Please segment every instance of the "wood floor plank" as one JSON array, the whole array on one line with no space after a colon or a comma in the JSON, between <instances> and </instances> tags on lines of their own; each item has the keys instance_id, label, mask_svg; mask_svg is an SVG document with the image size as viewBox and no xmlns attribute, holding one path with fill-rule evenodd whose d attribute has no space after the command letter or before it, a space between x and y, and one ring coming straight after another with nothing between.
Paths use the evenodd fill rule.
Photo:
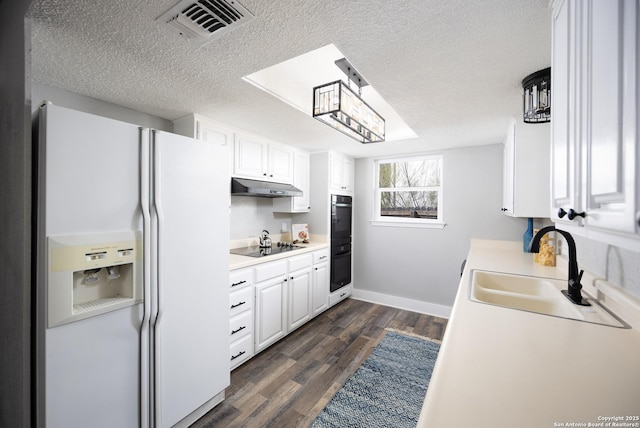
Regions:
<instances>
[{"instance_id":1,"label":"wood floor plank","mask_svg":"<svg viewBox=\"0 0 640 428\"><path fill-rule=\"evenodd\" d=\"M227 388L225 401L194 423L192 428L237 427L249 428L278 427L308 427L342 385L362 364L389 329L406 332L441 340L448 320L436 317L351 299L347 299L323 313L251 359L231 373L231 386Z\"/></svg>"}]
</instances>

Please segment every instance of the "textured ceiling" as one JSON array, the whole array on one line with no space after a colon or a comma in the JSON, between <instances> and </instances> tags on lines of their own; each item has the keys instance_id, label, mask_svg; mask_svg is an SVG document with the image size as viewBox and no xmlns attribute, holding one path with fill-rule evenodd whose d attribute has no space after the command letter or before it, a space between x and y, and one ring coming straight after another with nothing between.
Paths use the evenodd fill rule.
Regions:
<instances>
[{"instance_id":1,"label":"textured ceiling","mask_svg":"<svg viewBox=\"0 0 640 428\"><path fill-rule=\"evenodd\" d=\"M406 153L502 142L510 117L521 115L521 80L530 73L549 66L551 38L549 0L277 0L240 0L256 18L201 48L154 20L175 4L177 0L37 0L32 7L32 74L33 80L172 120L195 112L260 135L312 151L331 148L359 157ZM244 76L315 49L334 43L419 137L414 139L363 145L343 135L242 80Z\"/></svg>"}]
</instances>

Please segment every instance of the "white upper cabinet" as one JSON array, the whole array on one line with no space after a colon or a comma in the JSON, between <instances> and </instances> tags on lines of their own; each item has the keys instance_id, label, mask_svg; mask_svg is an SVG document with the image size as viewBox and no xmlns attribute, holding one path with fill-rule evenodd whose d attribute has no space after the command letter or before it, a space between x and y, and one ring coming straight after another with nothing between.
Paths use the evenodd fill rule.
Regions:
<instances>
[{"instance_id":1,"label":"white upper cabinet","mask_svg":"<svg viewBox=\"0 0 640 428\"><path fill-rule=\"evenodd\" d=\"M233 170L234 176L293 184L294 174L294 151L292 147L269 142L256 138L237 133L235 140Z\"/></svg>"},{"instance_id":2,"label":"white upper cabinet","mask_svg":"<svg viewBox=\"0 0 640 428\"><path fill-rule=\"evenodd\" d=\"M275 181L280 182L293 183L294 179L294 150L289 146L277 144L269 144L268 157L269 160L267 167L269 178Z\"/></svg>"},{"instance_id":3,"label":"white upper cabinet","mask_svg":"<svg viewBox=\"0 0 640 428\"><path fill-rule=\"evenodd\" d=\"M551 219L557 223L567 222L566 213L572 209L576 212L582 212L582 203L579 197L578 177L581 153L578 132L578 121L579 115L576 109L580 102L580 95L577 69L579 64L579 50L576 28L578 23L575 0L561 0L554 4L552 20L553 41L552 48L551 88L552 98L552 118L551 122L552 136L551 151L552 159L551 208ZM583 221L579 218L574 221L579 225Z\"/></svg>"},{"instance_id":4,"label":"white upper cabinet","mask_svg":"<svg viewBox=\"0 0 640 428\"><path fill-rule=\"evenodd\" d=\"M502 212L508 215L514 215L514 201L515 161L514 157L515 147L515 121L512 120L507 131L507 134L503 146L503 193Z\"/></svg>"},{"instance_id":5,"label":"white upper cabinet","mask_svg":"<svg viewBox=\"0 0 640 428\"><path fill-rule=\"evenodd\" d=\"M589 66L585 77L587 98L586 119L582 132L583 146L587 148L586 185L585 223L589 226L630 233L638 231L636 214L637 204L637 181L638 153L637 149L638 129L638 110L637 65L638 47L637 30L638 2L633 0L594 0L586 4L586 56Z\"/></svg>"},{"instance_id":6,"label":"white upper cabinet","mask_svg":"<svg viewBox=\"0 0 640 428\"><path fill-rule=\"evenodd\" d=\"M227 147L229 158L230 172L233 165L233 154L234 132L231 128L224 124L202 116L192 114L173 121L173 132L182 135L197 139L198 140L222 145Z\"/></svg>"},{"instance_id":7,"label":"white upper cabinet","mask_svg":"<svg viewBox=\"0 0 640 428\"><path fill-rule=\"evenodd\" d=\"M331 193L336 194L353 195L354 173L354 164L353 159L338 153L332 152L329 155L329 164L330 172L329 176L330 180L330 189Z\"/></svg>"},{"instance_id":8,"label":"white upper cabinet","mask_svg":"<svg viewBox=\"0 0 640 428\"><path fill-rule=\"evenodd\" d=\"M294 178L292 184L303 192L303 196L278 198L273 199L274 212L298 213L309 212L310 208L310 156L307 152L296 150L294 154Z\"/></svg>"},{"instance_id":9,"label":"white upper cabinet","mask_svg":"<svg viewBox=\"0 0 640 428\"><path fill-rule=\"evenodd\" d=\"M268 178L267 168L268 160L268 143L248 138L237 135L234 147L234 162L233 175L264 179Z\"/></svg>"},{"instance_id":10,"label":"white upper cabinet","mask_svg":"<svg viewBox=\"0 0 640 428\"><path fill-rule=\"evenodd\" d=\"M310 155L306 152L296 151L294 159L294 186L301 190L304 194L301 196L292 198L293 208L292 212L308 212L310 209Z\"/></svg>"},{"instance_id":11,"label":"white upper cabinet","mask_svg":"<svg viewBox=\"0 0 640 428\"><path fill-rule=\"evenodd\" d=\"M226 146L230 149L233 145L234 131L227 126L210 119L198 115L192 114L173 121L173 132L178 134L197 139L201 141L210 142L220 145Z\"/></svg>"},{"instance_id":12,"label":"white upper cabinet","mask_svg":"<svg viewBox=\"0 0 640 428\"><path fill-rule=\"evenodd\" d=\"M511 120L504 143L503 174L503 204L502 211L507 215L515 217L547 218L549 214L549 172L550 156L549 152L550 136L550 127L548 123L541 123L527 124L520 118Z\"/></svg>"},{"instance_id":13,"label":"white upper cabinet","mask_svg":"<svg viewBox=\"0 0 640 428\"><path fill-rule=\"evenodd\" d=\"M560 225L587 236L621 246L640 250L638 237L640 216L638 200L638 98L638 0L560 0L553 3L552 102L552 219Z\"/></svg>"}]
</instances>

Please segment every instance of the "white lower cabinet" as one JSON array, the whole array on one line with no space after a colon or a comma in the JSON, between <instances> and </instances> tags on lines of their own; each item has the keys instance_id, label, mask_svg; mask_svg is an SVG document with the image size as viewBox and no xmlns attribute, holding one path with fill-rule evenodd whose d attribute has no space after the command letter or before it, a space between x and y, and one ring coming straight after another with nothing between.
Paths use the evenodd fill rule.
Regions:
<instances>
[{"instance_id":1,"label":"white lower cabinet","mask_svg":"<svg viewBox=\"0 0 640 428\"><path fill-rule=\"evenodd\" d=\"M325 310L329 307L329 249L322 249L309 253L305 253L274 261L259 264L254 267L231 271L231 307L230 330L231 367L235 368L256 354L262 351Z\"/></svg>"},{"instance_id":2,"label":"white lower cabinet","mask_svg":"<svg viewBox=\"0 0 640 428\"><path fill-rule=\"evenodd\" d=\"M261 351L286 335L286 329L284 305L287 277L283 277L257 284L255 288L255 300L256 304L255 317L255 349L257 353Z\"/></svg>"},{"instance_id":3,"label":"white lower cabinet","mask_svg":"<svg viewBox=\"0 0 640 428\"><path fill-rule=\"evenodd\" d=\"M312 282L312 317L317 316L328 308L328 300L330 284L329 267L329 251L325 249L313 253Z\"/></svg>"},{"instance_id":4,"label":"white lower cabinet","mask_svg":"<svg viewBox=\"0 0 640 428\"><path fill-rule=\"evenodd\" d=\"M230 347L231 363L231 370L232 370L239 366L253 356L253 335L247 335L231 343Z\"/></svg>"},{"instance_id":5,"label":"white lower cabinet","mask_svg":"<svg viewBox=\"0 0 640 428\"><path fill-rule=\"evenodd\" d=\"M312 283L311 276L312 254L305 254L289 258L288 299L288 323L287 321L288 332L292 331L305 323L311 319L311 311Z\"/></svg>"},{"instance_id":6,"label":"white lower cabinet","mask_svg":"<svg viewBox=\"0 0 640 428\"><path fill-rule=\"evenodd\" d=\"M311 316L311 270L304 270L306 271L297 272L293 275L289 277L288 285L289 289L289 303L288 332L292 331L310 320Z\"/></svg>"},{"instance_id":7,"label":"white lower cabinet","mask_svg":"<svg viewBox=\"0 0 640 428\"><path fill-rule=\"evenodd\" d=\"M234 317L231 317L230 322L230 334L231 342L235 341L251 333L253 329L253 315L252 311L247 310Z\"/></svg>"},{"instance_id":8,"label":"white lower cabinet","mask_svg":"<svg viewBox=\"0 0 640 428\"><path fill-rule=\"evenodd\" d=\"M280 260L278 261L261 264L254 268L256 281L255 290L255 353L259 352L283 337L284 337L287 331L285 306L287 291L287 260Z\"/></svg>"},{"instance_id":9,"label":"white lower cabinet","mask_svg":"<svg viewBox=\"0 0 640 428\"><path fill-rule=\"evenodd\" d=\"M353 288L352 284L350 284L340 288L340 289L334 292L329 294L329 305L330 307L349 297L353 293Z\"/></svg>"},{"instance_id":10,"label":"white lower cabinet","mask_svg":"<svg viewBox=\"0 0 640 428\"><path fill-rule=\"evenodd\" d=\"M230 358L230 366L231 370L237 367L254 355L253 348L253 327L254 323L253 300L253 269L246 269L238 270L230 272L230 293L229 297L230 311L229 334Z\"/></svg>"}]
</instances>

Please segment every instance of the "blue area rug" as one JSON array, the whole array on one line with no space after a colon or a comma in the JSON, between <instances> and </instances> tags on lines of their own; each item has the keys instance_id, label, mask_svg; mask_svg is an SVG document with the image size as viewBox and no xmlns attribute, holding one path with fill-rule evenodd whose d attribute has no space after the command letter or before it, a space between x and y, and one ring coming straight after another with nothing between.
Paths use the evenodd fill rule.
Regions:
<instances>
[{"instance_id":1,"label":"blue area rug","mask_svg":"<svg viewBox=\"0 0 640 428\"><path fill-rule=\"evenodd\" d=\"M363 364L346 382L312 423L311 428L336 428L359 427L363 428L382 427L397 428L408 427L415 428L440 346L438 343L389 331Z\"/></svg>"}]
</instances>

